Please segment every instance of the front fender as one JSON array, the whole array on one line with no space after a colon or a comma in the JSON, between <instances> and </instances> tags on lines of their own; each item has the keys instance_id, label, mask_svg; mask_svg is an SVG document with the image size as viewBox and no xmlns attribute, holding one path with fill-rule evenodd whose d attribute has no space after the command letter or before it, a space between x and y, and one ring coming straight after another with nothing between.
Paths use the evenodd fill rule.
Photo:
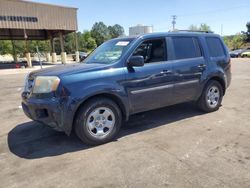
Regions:
<instances>
[{"instance_id":1,"label":"front fender","mask_svg":"<svg viewBox=\"0 0 250 188\"><path fill-rule=\"evenodd\" d=\"M73 92L69 92L72 94L69 97L69 102L67 105L66 110L69 115L67 121L68 123L70 120L70 123L65 124L65 133L69 135L72 129L73 124L74 122L74 118L77 111L82 104L92 97L97 96L106 95L114 97L115 101L119 100L119 104L117 105L121 106L122 105L121 109L126 119L128 119L129 113L128 96L123 87L118 85L113 84L109 84L99 83L100 84L96 84L84 87L79 88Z\"/></svg>"}]
</instances>

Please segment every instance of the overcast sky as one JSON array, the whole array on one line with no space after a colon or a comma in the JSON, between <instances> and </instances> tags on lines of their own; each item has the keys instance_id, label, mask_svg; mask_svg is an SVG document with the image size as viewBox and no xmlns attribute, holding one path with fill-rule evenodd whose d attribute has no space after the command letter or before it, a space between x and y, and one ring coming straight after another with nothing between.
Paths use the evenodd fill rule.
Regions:
<instances>
[{"instance_id":1,"label":"overcast sky","mask_svg":"<svg viewBox=\"0 0 250 188\"><path fill-rule=\"evenodd\" d=\"M117 23L123 26L125 29L126 34L128 34L128 28L137 24L152 25L154 26L154 31L159 32L169 31L172 28L171 23L171 15L177 15L176 26L177 29L187 29L191 24L198 25L202 23L208 24L216 33L221 34L221 28L223 28L222 35L229 35L246 30L246 24L250 19L250 4L249 0L229 0L225 1L213 0L122 0L82 0L84 1L76 0L32 0L35 2L41 2L66 6L69 6L78 8L78 25L80 31L86 30L90 30L93 24L98 21L102 21L107 25L113 25Z\"/></svg>"}]
</instances>

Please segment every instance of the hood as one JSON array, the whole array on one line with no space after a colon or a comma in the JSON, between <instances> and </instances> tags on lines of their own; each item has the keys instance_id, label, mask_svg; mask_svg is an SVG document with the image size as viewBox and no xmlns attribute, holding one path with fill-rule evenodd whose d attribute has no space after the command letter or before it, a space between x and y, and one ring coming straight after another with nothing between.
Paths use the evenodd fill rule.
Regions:
<instances>
[{"instance_id":1,"label":"hood","mask_svg":"<svg viewBox=\"0 0 250 188\"><path fill-rule=\"evenodd\" d=\"M93 64L77 63L73 63L75 64L58 65L50 68L46 68L39 70L31 72L31 74L29 75L36 76L56 76L60 77L61 76L68 75L76 73L92 71L102 69L103 69L108 66L107 65L99 64Z\"/></svg>"}]
</instances>

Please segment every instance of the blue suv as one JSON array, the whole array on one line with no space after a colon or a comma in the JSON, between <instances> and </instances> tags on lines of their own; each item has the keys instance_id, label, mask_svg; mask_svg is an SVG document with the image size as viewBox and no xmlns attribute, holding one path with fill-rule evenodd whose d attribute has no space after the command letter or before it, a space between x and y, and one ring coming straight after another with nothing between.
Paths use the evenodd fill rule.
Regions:
<instances>
[{"instance_id":1,"label":"blue suv","mask_svg":"<svg viewBox=\"0 0 250 188\"><path fill-rule=\"evenodd\" d=\"M188 32L171 32L169 33L160 33L148 34L136 37L118 38L105 42L92 53L82 63L63 65L32 72L27 77L25 83L25 88L22 94L22 105L24 113L30 118L34 120L50 126L59 131L64 131L68 136L74 128L79 138L85 143L91 145L96 145L105 143L113 139L117 134L123 122L129 119L130 115L141 112L189 101L196 101L199 108L206 112L212 112L218 110L221 104L222 99L231 80L230 57L226 47L219 35L210 33Z\"/></svg>"}]
</instances>

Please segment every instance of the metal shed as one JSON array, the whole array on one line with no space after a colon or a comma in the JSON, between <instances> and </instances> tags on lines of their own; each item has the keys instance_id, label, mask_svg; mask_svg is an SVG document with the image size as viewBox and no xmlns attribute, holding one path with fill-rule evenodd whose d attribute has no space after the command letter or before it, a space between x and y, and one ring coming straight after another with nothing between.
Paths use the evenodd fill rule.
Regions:
<instances>
[{"instance_id":1,"label":"metal shed","mask_svg":"<svg viewBox=\"0 0 250 188\"><path fill-rule=\"evenodd\" d=\"M52 52L54 53L54 47L53 38L60 37L61 45L61 51L64 52L63 35L73 32L77 31L77 8L67 7L33 2L21 0L0 0L0 40L46 40L51 39Z\"/></svg>"}]
</instances>

